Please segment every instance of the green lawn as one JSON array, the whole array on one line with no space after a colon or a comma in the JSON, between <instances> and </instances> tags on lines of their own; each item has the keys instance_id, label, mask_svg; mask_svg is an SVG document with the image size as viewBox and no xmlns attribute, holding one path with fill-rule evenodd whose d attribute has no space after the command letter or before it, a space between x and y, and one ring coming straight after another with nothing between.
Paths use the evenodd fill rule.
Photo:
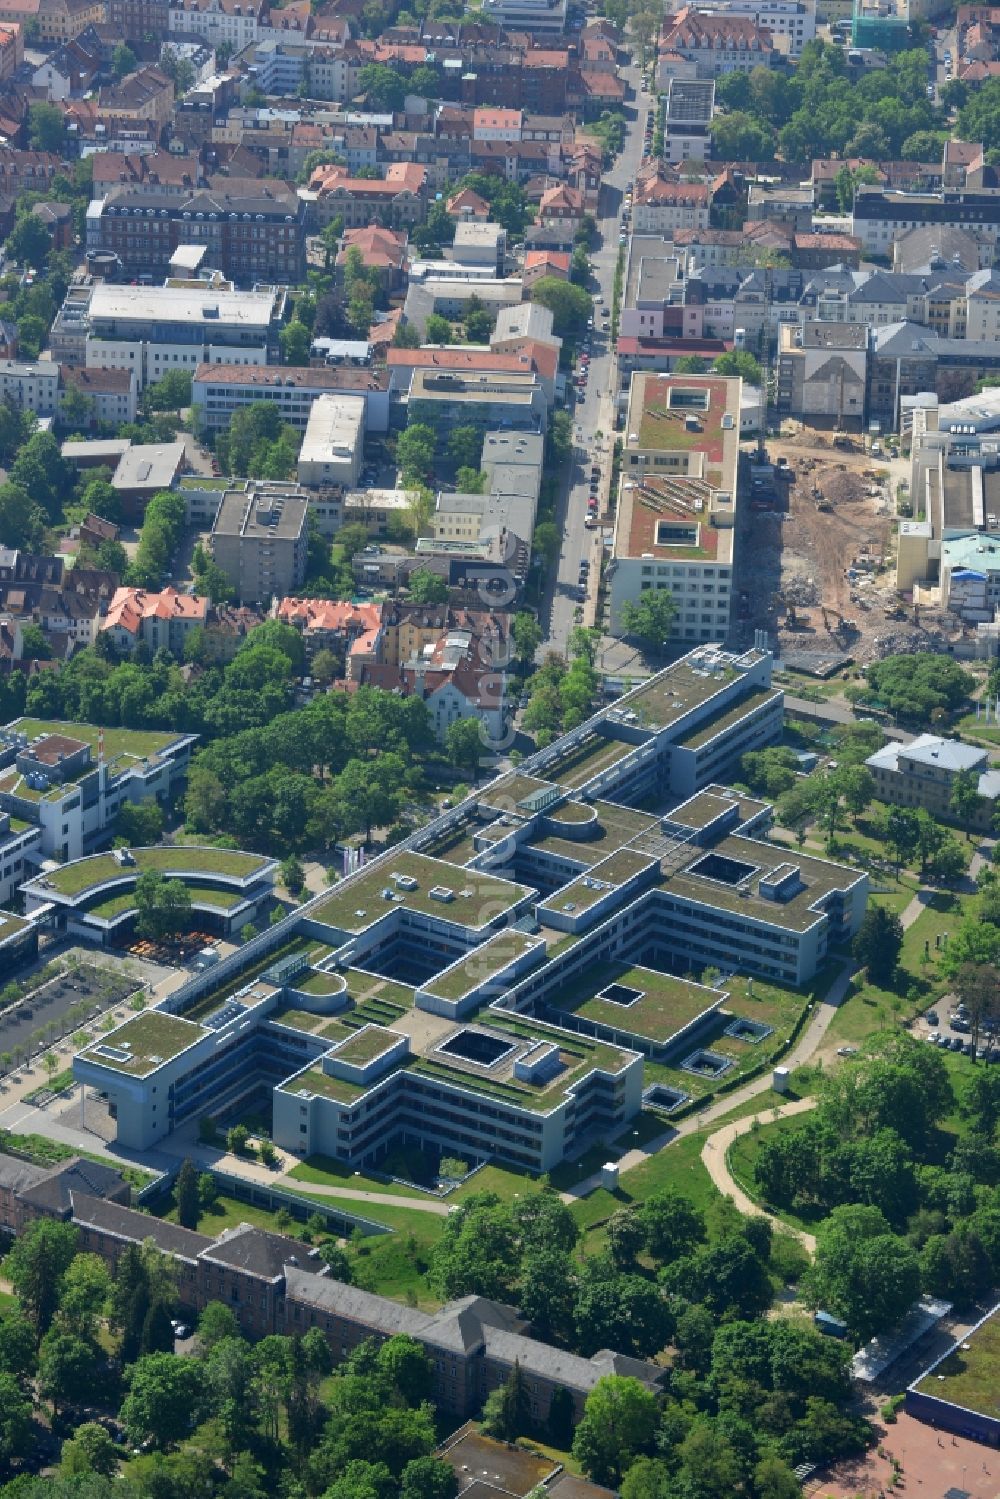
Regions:
<instances>
[{"instance_id":1,"label":"green lawn","mask_svg":"<svg viewBox=\"0 0 1000 1499\"><path fill-rule=\"evenodd\" d=\"M343 1187L350 1186L358 1190L372 1191L392 1196L411 1197L418 1195L413 1189L353 1170L335 1159L324 1155L313 1155L296 1165L286 1176L293 1181L316 1185ZM335 1206L332 1198L327 1200Z\"/></svg>"}]
</instances>

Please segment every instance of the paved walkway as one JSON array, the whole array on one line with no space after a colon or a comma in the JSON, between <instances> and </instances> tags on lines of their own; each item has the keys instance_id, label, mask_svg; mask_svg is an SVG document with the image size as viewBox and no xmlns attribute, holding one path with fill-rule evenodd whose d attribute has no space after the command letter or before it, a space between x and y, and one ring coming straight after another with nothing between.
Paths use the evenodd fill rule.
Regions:
<instances>
[{"instance_id":1,"label":"paved walkway","mask_svg":"<svg viewBox=\"0 0 1000 1499\"><path fill-rule=\"evenodd\" d=\"M706 1141L700 1157L721 1194L731 1197L740 1212L748 1216L765 1216L777 1228L796 1237L810 1253L814 1253L816 1245L815 1236L807 1232L795 1229L778 1217L767 1212L743 1191L731 1173L727 1158L729 1148L736 1139L750 1132L758 1121L767 1122L808 1112L816 1106L817 1100L813 1097L805 1097L732 1122L719 1130Z\"/></svg>"},{"instance_id":2,"label":"paved walkway","mask_svg":"<svg viewBox=\"0 0 1000 1499\"><path fill-rule=\"evenodd\" d=\"M621 1173L639 1165L680 1138L701 1130L771 1088L772 1079L770 1070L738 1089L726 1094L701 1111L691 1115L644 1146L628 1151L617 1163ZM792 1070L810 1060L821 1043L835 1012L847 994L853 970L852 962L846 961L824 997L814 1005L814 1013L797 1041L786 1055L780 1059L780 1064ZM596 1173L560 1196L568 1203L588 1194L601 1185L600 1173Z\"/></svg>"}]
</instances>

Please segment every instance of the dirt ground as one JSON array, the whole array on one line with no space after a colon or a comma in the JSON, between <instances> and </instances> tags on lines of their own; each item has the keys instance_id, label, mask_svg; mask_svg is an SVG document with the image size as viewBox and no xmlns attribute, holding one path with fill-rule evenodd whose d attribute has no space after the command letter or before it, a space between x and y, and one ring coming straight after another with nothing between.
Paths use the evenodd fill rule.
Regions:
<instances>
[{"instance_id":1,"label":"dirt ground","mask_svg":"<svg viewBox=\"0 0 1000 1499\"><path fill-rule=\"evenodd\" d=\"M794 480L777 479L770 508L755 509L745 502L740 527L740 619L746 633L761 627L777 638L782 655L790 651L828 656L844 653L863 663L897 650L927 649L952 632L948 621L936 612L921 609L916 619L910 602L900 600L895 593L894 530L896 474L891 474L858 445L851 449L835 449L826 434L804 428L794 435L768 442L769 459L786 458Z\"/></svg>"}]
</instances>

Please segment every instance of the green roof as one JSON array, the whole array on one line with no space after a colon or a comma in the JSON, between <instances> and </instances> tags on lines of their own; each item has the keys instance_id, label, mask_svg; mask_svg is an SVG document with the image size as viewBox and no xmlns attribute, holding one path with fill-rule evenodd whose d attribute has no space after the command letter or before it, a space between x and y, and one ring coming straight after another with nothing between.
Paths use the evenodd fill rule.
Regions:
<instances>
[{"instance_id":1,"label":"green roof","mask_svg":"<svg viewBox=\"0 0 1000 1499\"><path fill-rule=\"evenodd\" d=\"M415 911L475 930L494 920L529 894L527 888L479 870L463 869L409 850L401 850L344 882L319 907L309 912L309 920L352 933L362 932L395 909ZM451 890L452 899L439 899L430 893L434 888ZM393 877L397 875L417 882L412 890L398 884ZM382 893L388 889L398 900L388 900Z\"/></svg>"},{"instance_id":2,"label":"green roof","mask_svg":"<svg viewBox=\"0 0 1000 1499\"><path fill-rule=\"evenodd\" d=\"M355 1066L363 1067L396 1045L400 1039L400 1033L375 1025L368 1025L357 1031L338 1046L335 1054L337 1060Z\"/></svg>"},{"instance_id":3,"label":"green roof","mask_svg":"<svg viewBox=\"0 0 1000 1499\"><path fill-rule=\"evenodd\" d=\"M176 877L187 871L231 879L245 880L262 872L271 862L267 857L243 851L183 845L175 848L157 847L130 850L135 864L120 865L111 854L100 854L71 862L36 878L33 883L67 896L74 896L112 880L137 876L150 869Z\"/></svg>"},{"instance_id":4,"label":"green roof","mask_svg":"<svg viewBox=\"0 0 1000 1499\"><path fill-rule=\"evenodd\" d=\"M164 1011L150 1010L137 1016L84 1049L79 1055L85 1061L136 1077L146 1076L163 1063L178 1055L202 1037L212 1033L206 1028Z\"/></svg>"},{"instance_id":5,"label":"green roof","mask_svg":"<svg viewBox=\"0 0 1000 1499\"><path fill-rule=\"evenodd\" d=\"M289 987L298 991L318 996L326 996L336 994L346 989L346 981L342 973L310 969L304 976L300 974L289 982Z\"/></svg>"},{"instance_id":6,"label":"green roof","mask_svg":"<svg viewBox=\"0 0 1000 1499\"><path fill-rule=\"evenodd\" d=\"M756 690L740 701L720 708L698 727L681 736L677 743L691 750L699 748L746 717L753 711L768 702L772 702L782 697L780 689L762 688Z\"/></svg>"},{"instance_id":7,"label":"green roof","mask_svg":"<svg viewBox=\"0 0 1000 1499\"><path fill-rule=\"evenodd\" d=\"M233 909L244 902L245 897L242 893L216 890L207 887L187 886L193 905L201 907L212 907L225 912ZM84 914L106 920L111 920L126 911L135 910L135 896L134 891L114 896L88 907Z\"/></svg>"},{"instance_id":8,"label":"green roof","mask_svg":"<svg viewBox=\"0 0 1000 1499\"><path fill-rule=\"evenodd\" d=\"M192 736L181 732L141 730L106 726L103 731L105 758L109 762L121 756L138 761L154 758L179 740ZM78 740L91 746L95 762L98 752L100 728L90 724L54 721L23 717L7 726L9 730L25 734L30 741L47 734L57 734Z\"/></svg>"},{"instance_id":9,"label":"green roof","mask_svg":"<svg viewBox=\"0 0 1000 1499\"><path fill-rule=\"evenodd\" d=\"M805 931L822 917L822 912L813 907L832 892L846 890L867 878L863 871L806 854L788 845L776 845L735 834L721 840L710 849L692 847L685 867L661 877L659 888L740 916L798 932ZM752 865L752 873L738 886L727 884L691 867L710 854ZM782 867L798 869L800 886L786 899L772 899L759 893L760 880Z\"/></svg>"},{"instance_id":10,"label":"green roof","mask_svg":"<svg viewBox=\"0 0 1000 1499\"><path fill-rule=\"evenodd\" d=\"M616 707L637 713L640 723L648 727L663 728L672 724L689 712L707 702L737 678L738 674L733 666L725 664L710 670L696 670L687 659L674 663L620 700Z\"/></svg>"},{"instance_id":11,"label":"green roof","mask_svg":"<svg viewBox=\"0 0 1000 1499\"><path fill-rule=\"evenodd\" d=\"M1000 1418L1000 1316L995 1312L963 1339L962 1343L933 1368L916 1386L918 1392L987 1416L995 1420Z\"/></svg>"},{"instance_id":12,"label":"green roof","mask_svg":"<svg viewBox=\"0 0 1000 1499\"><path fill-rule=\"evenodd\" d=\"M539 917L543 920L546 910L571 915L578 911L587 909L612 893L613 890L657 862L648 854L622 847L592 866L588 874L579 876L546 899L539 907Z\"/></svg>"},{"instance_id":13,"label":"green roof","mask_svg":"<svg viewBox=\"0 0 1000 1499\"><path fill-rule=\"evenodd\" d=\"M662 1044L725 997L722 991L714 991L679 977L643 967L621 963L603 965L547 1000L551 1006L597 1024ZM641 997L627 1005L598 997L612 983L641 991Z\"/></svg>"},{"instance_id":14,"label":"green roof","mask_svg":"<svg viewBox=\"0 0 1000 1499\"><path fill-rule=\"evenodd\" d=\"M6 941L27 929L30 923L18 915L4 911L0 911L0 942Z\"/></svg>"},{"instance_id":15,"label":"green roof","mask_svg":"<svg viewBox=\"0 0 1000 1499\"><path fill-rule=\"evenodd\" d=\"M472 990L485 984L496 974L501 972L540 943L538 937L507 929L471 951L457 963L420 986L425 990L444 999L457 1000Z\"/></svg>"},{"instance_id":16,"label":"green roof","mask_svg":"<svg viewBox=\"0 0 1000 1499\"><path fill-rule=\"evenodd\" d=\"M364 1085L329 1075L318 1065L287 1080L281 1085L281 1090L295 1096L303 1090L344 1103L352 1103L366 1092L370 1085Z\"/></svg>"},{"instance_id":17,"label":"green roof","mask_svg":"<svg viewBox=\"0 0 1000 1499\"><path fill-rule=\"evenodd\" d=\"M596 775L633 751L637 746L595 734L594 738L587 738L581 746L574 746L567 753L564 759L553 761L548 768L559 784L569 789L580 787Z\"/></svg>"}]
</instances>

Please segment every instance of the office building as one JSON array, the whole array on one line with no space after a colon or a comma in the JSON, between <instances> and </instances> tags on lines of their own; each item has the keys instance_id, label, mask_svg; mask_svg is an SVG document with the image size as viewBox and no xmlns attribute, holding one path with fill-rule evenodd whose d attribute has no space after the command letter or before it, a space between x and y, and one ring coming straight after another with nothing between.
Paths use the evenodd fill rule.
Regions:
<instances>
[{"instance_id":1,"label":"office building","mask_svg":"<svg viewBox=\"0 0 1000 1499\"><path fill-rule=\"evenodd\" d=\"M205 364L256 366L278 361L278 336L285 312L285 292L281 288L247 291L224 289L207 282L203 285L152 287L100 284L86 288L86 299L69 294L65 332L74 348L81 337L86 367L133 370L140 391L170 371L181 369L194 375Z\"/></svg>"},{"instance_id":2,"label":"office building","mask_svg":"<svg viewBox=\"0 0 1000 1499\"><path fill-rule=\"evenodd\" d=\"M212 363L196 368L192 385L192 404L198 408L203 426L208 431L225 430L240 407L262 401L272 401L277 404L283 422L304 432L314 403L320 395L364 398L366 430L374 434L387 433L389 418L389 380L384 370L339 363L302 367Z\"/></svg>"},{"instance_id":3,"label":"office building","mask_svg":"<svg viewBox=\"0 0 1000 1499\"><path fill-rule=\"evenodd\" d=\"M363 465L366 403L363 397L324 393L316 399L311 408L299 455L297 469L298 482L305 487L315 489L354 486L357 482Z\"/></svg>"},{"instance_id":4,"label":"office building","mask_svg":"<svg viewBox=\"0 0 1000 1499\"><path fill-rule=\"evenodd\" d=\"M908 744L891 741L864 762L875 780L875 794L878 799L898 806L924 808L939 819L957 821L950 799L958 776L974 776L980 800L971 820L976 829L989 831L1000 792L1000 771L992 770L988 752L982 748L928 734L922 734Z\"/></svg>"},{"instance_id":5,"label":"office building","mask_svg":"<svg viewBox=\"0 0 1000 1499\"><path fill-rule=\"evenodd\" d=\"M110 839L111 830L121 805L154 797L165 803L181 789L197 735L122 729L104 731L89 725L47 722L19 718L0 731L0 810L40 831L41 856L65 861L79 858Z\"/></svg>"},{"instance_id":6,"label":"office building","mask_svg":"<svg viewBox=\"0 0 1000 1499\"><path fill-rule=\"evenodd\" d=\"M612 632L622 633L621 606L651 590L669 591L676 607L670 639L686 641L725 641L730 630L734 531L737 502L740 429L740 380L706 376L684 377L638 372L631 379L611 563L608 570Z\"/></svg>"}]
</instances>

